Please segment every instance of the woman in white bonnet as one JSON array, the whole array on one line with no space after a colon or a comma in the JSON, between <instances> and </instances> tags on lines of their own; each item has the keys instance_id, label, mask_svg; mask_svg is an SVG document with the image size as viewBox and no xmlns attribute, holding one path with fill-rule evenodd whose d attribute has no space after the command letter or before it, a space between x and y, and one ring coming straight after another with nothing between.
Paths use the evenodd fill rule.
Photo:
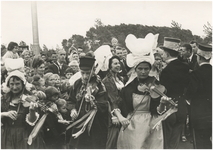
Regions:
<instances>
[{"instance_id":1,"label":"woman in white bonnet","mask_svg":"<svg viewBox=\"0 0 213 150\"><path fill-rule=\"evenodd\" d=\"M148 87L151 84L158 84L158 83L155 77L150 77L149 74L150 71L154 62L154 57L151 52L153 43L149 40L154 38L153 35L148 34L144 40L138 39L132 35L126 38L126 44L129 48L132 53L127 55L127 66L132 67L132 74L130 77L130 79L122 90L121 93L121 98L122 100L119 104L119 109L114 109L113 113L118 119L122 126L118 136L117 147L119 149L163 149L163 131L161 123L153 129L150 125L150 122L154 119L166 112L165 104L167 99L164 97L152 98ZM130 44L127 43L130 38L131 40ZM130 45L133 43L135 45Z\"/></svg>"},{"instance_id":2,"label":"woman in white bonnet","mask_svg":"<svg viewBox=\"0 0 213 150\"><path fill-rule=\"evenodd\" d=\"M28 137L39 118L39 113L35 109L39 106L35 103L30 103L29 107L24 107L23 103L19 101L25 97L31 95L30 89L30 85L26 80L23 72L19 70L24 66L18 67L20 66L15 66L18 68L12 68L5 63L6 67L9 73L8 77L6 79L2 89L4 93L1 98L1 119L3 126L2 124L1 131L1 148L4 149L32 149L45 148L45 144L43 141L42 131L40 132L35 140L32 144L33 145L28 145L27 142ZM10 59L10 63L13 64L11 61ZM23 59L19 61L23 61Z\"/></svg>"}]
</instances>

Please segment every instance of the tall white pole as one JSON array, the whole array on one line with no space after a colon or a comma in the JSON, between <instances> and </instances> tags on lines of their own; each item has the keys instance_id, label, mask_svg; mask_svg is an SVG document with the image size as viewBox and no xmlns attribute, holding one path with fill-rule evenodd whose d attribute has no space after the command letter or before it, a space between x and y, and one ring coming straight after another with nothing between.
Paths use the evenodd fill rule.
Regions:
<instances>
[{"instance_id":1,"label":"tall white pole","mask_svg":"<svg viewBox=\"0 0 213 150\"><path fill-rule=\"evenodd\" d=\"M32 19L32 23L33 39L33 44L32 49L34 53L36 56L40 55L40 51L39 40L38 25L37 12L37 3L34 1L32 1L31 4L31 9Z\"/></svg>"}]
</instances>

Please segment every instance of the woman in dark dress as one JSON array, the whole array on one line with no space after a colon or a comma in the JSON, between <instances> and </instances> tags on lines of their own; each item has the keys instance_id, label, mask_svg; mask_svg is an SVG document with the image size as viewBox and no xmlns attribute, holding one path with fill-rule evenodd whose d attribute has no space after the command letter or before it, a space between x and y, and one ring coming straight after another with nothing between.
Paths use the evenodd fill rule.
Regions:
<instances>
[{"instance_id":1,"label":"woman in dark dress","mask_svg":"<svg viewBox=\"0 0 213 150\"><path fill-rule=\"evenodd\" d=\"M13 71L13 73L12 71L6 79L4 88L8 88L7 89L2 91L8 91L2 95L1 100L1 119L2 123L1 130L1 148L4 149L38 149L45 148L45 144L43 140L42 130L41 132L40 132L31 145L28 145L27 141L30 134L33 128L37 122L39 118L39 113L35 111L37 106L35 103L31 103L29 107L24 107L23 103L20 102L20 99L22 99L26 96L30 95L30 92L28 86L29 85L26 80L23 73L17 70Z\"/></svg>"},{"instance_id":2,"label":"woman in dark dress","mask_svg":"<svg viewBox=\"0 0 213 150\"><path fill-rule=\"evenodd\" d=\"M112 111L118 108L118 105L121 100L120 93L121 89L125 86L124 85L122 78L119 76L120 66L120 58L117 56L112 56L109 60L108 69L109 67L108 72L106 76L102 81L105 86L110 100L110 104L111 108L110 111ZM109 149L113 148L114 150L117 146L117 141L118 135L120 128L120 123L115 115L110 115L109 122L108 134L106 148Z\"/></svg>"}]
</instances>

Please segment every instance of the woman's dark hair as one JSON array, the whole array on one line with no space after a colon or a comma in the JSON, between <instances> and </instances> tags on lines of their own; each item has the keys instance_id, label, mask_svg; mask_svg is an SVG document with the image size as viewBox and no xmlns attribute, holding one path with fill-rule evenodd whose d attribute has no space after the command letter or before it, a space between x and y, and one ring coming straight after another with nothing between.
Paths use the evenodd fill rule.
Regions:
<instances>
[{"instance_id":1,"label":"woman's dark hair","mask_svg":"<svg viewBox=\"0 0 213 150\"><path fill-rule=\"evenodd\" d=\"M32 66L35 70L37 68L43 64L44 64L44 60L40 57L36 56L37 57L34 57L32 64Z\"/></svg>"},{"instance_id":2,"label":"woman's dark hair","mask_svg":"<svg viewBox=\"0 0 213 150\"><path fill-rule=\"evenodd\" d=\"M69 67L65 70L65 74L69 73L73 73L74 74L75 73L71 67Z\"/></svg>"},{"instance_id":3,"label":"woman's dark hair","mask_svg":"<svg viewBox=\"0 0 213 150\"><path fill-rule=\"evenodd\" d=\"M15 76L11 76L9 80L8 81L7 85L9 88L9 82L12 78L13 82L14 80L21 81L21 82L24 87L24 83L19 77Z\"/></svg>"},{"instance_id":4,"label":"woman's dark hair","mask_svg":"<svg viewBox=\"0 0 213 150\"><path fill-rule=\"evenodd\" d=\"M117 56L115 55L113 56L109 59L108 68L109 71L111 68L112 63L113 59L115 59L119 60L120 63L120 58Z\"/></svg>"},{"instance_id":5,"label":"woman's dark hair","mask_svg":"<svg viewBox=\"0 0 213 150\"><path fill-rule=\"evenodd\" d=\"M17 47L18 45L18 44L14 42L10 42L8 45L8 49L7 47L8 51L12 51L16 45Z\"/></svg>"}]
</instances>

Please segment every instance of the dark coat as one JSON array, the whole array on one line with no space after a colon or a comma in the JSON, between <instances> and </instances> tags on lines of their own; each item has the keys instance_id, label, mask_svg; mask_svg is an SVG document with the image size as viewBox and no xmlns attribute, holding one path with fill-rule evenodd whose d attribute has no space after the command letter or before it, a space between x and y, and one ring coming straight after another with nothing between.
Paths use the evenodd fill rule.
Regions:
<instances>
[{"instance_id":1,"label":"dark coat","mask_svg":"<svg viewBox=\"0 0 213 150\"><path fill-rule=\"evenodd\" d=\"M174 101L178 103L178 111L170 115L167 119L163 121L164 142L164 148L167 149L176 149L178 146L180 139L181 133L183 130L183 126L186 120L187 114L188 113L187 109L187 105L185 100L183 97L184 90L187 86L189 81L188 77L189 71L189 67L188 65L181 62L181 61L177 59L172 61L162 70L160 77L160 83L166 87L167 91L166 95L169 97L173 98Z\"/></svg>"},{"instance_id":2,"label":"dark coat","mask_svg":"<svg viewBox=\"0 0 213 150\"><path fill-rule=\"evenodd\" d=\"M105 149L106 147L107 136L108 126L108 98L107 93L105 87L98 77L96 76L91 78L90 83L92 82L96 82L97 84L98 89L97 93L93 94L91 94L95 97L97 108L98 110L93 122L92 125L90 132L90 136L89 137L88 132L87 130L76 139L71 138L70 143L70 148L85 149L85 148L90 149ZM73 88L70 95L71 95L70 99L69 99L76 109L78 112L81 103L83 94L82 93L82 86L84 86L82 82L82 79L78 79L74 84ZM77 120L86 114L86 107L87 103L83 98L83 101L81 109L78 118L75 120ZM73 133L75 133L81 129L77 129L73 128Z\"/></svg>"},{"instance_id":3,"label":"dark coat","mask_svg":"<svg viewBox=\"0 0 213 150\"><path fill-rule=\"evenodd\" d=\"M38 134L34 141L33 140L32 145L28 145L27 142L29 136L35 126L33 126L29 125L26 121L26 115L29 114L29 107L24 107L21 102L19 111L17 115L17 119L14 121L10 118L9 117L5 117L1 118L1 124L2 122L1 131L1 148L4 149L46 149L43 137L44 136L43 129L42 127ZM1 112L7 112L13 110L13 111L17 111L18 107L19 104L13 104L11 100L12 100L12 92L8 92L10 93L2 94L1 101ZM25 90L23 94L29 94L29 92ZM41 118L41 113L38 111L40 115Z\"/></svg>"},{"instance_id":4,"label":"dark coat","mask_svg":"<svg viewBox=\"0 0 213 150\"><path fill-rule=\"evenodd\" d=\"M58 119L55 114L51 113L49 113L46 119L43 127L44 129L44 139L46 146L47 149L62 149L69 140L70 136L71 133L69 132L65 133L67 134L61 134L67 129L65 128L69 125L65 125L63 124L58 122ZM70 112L66 112L68 113L66 114L62 114L64 120L70 121L71 119L72 118L68 116L71 114L68 114ZM69 117L67 117L63 116L65 115ZM65 137L66 135L66 139Z\"/></svg>"},{"instance_id":5,"label":"dark coat","mask_svg":"<svg viewBox=\"0 0 213 150\"><path fill-rule=\"evenodd\" d=\"M54 63L50 65L46 68L45 69L45 74L50 72L54 74L58 74L60 76L65 76L65 72L68 67L68 65L64 64L63 63L61 70L58 64L56 63Z\"/></svg>"},{"instance_id":6,"label":"dark coat","mask_svg":"<svg viewBox=\"0 0 213 150\"><path fill-rule=\"evenodd\" d=\"M212 128L212 66L209 64L203 64L196 70L190 73L190 83L185 94L186 98L191 100L191 114L190 112L192 124L194 128L199 129L203 129Z\"/></svg>"},{"instance_id":7,"label":"dark coat","mask_svg":"<svg viewBox=\"0 0 213 150\"><path fill-rule=\"evenodd\" d=\"M198 69L199 66L197 60L197 56L193 54L191 62L188 63L190 64L188 64L191 70L195 70Z\"/></svg>"},{"instance_id":8,"label":"dark coat","mask_svg":"<svg viewBox=\"0 0 213 150\"><path fill-rule=\"evenodd\" d=\"M178 112L176 113L177 117L177 121L181 121L184 122L186 118L187 111L186 102L184 98L183 97L184 90L187 86L189 82L188 73L189 75L189 69L188 65L185 64L180 61L180 60L177 59L172 61L162 70L160 77L160 83L165 86L166 90L167 88L167 93L165 94L169 97L174 98L176 99L173 101L178 101ZM169 119L172 115L168 118Z\"/></svg>"},{"instance_id":9,"label":"dark coat","mask_svg":"<svg viewBox=\"0 0 213 150\"><path fill-rule=\"evenodd\" d=\"M197 60L197 56L193 54L192 58L190 62L188 62L182 58L180 57L178 57L179 60L184 63L188 65L190 69L191 71L192 69L192 71L197 69L199 66Z\"/></svg>"},{"instance_id":10,"label":"dark coat","mask_svg":"<svg viewBox=\"0 0 213 150\"><path fill-rule=\"evenodd\" d=\"M118 105L121 100L120 93L116 86L115 82L114 81L111 74L109 72L107 75L102 81L106 88L110 101L111 105L111 109L114 110L112 109L118 108Z\"/></svg>"},{"instance_id":11,"label":"dark coat","mask_svg":"<svg viewBox=\"0 0 213 150\"><path fill-rule=\"evenodd\" d=\"M114 80L111 73L108 73L104 79L102 81L106 88L108 94L110 105L111 106L109 110L109 124L108 135L106 147L108 149L116 149L117 147L117 141L121 125L117 126L112 123L111 115L111 111L116 108L118 108L118 106L121 100L122 100L120 96L120 91L118 90ZM120 77L118 75L118 78L122 81Z\"/></svg>"},{"instance_id":12,"label":"dark coat","mask_svg":"<svg viewBox=\"0 0 213 150\"><path fill-rule=\"evenodd\" d=\"M131 68L128 67L126 63L126 62L125 58L123 61L122 59L120 63L121 67L121 72L119 72L119 75L123 77L123 80L125 84L128 80L127 72L128 74L128 72Z\"/></svg>"}]
</instances>

